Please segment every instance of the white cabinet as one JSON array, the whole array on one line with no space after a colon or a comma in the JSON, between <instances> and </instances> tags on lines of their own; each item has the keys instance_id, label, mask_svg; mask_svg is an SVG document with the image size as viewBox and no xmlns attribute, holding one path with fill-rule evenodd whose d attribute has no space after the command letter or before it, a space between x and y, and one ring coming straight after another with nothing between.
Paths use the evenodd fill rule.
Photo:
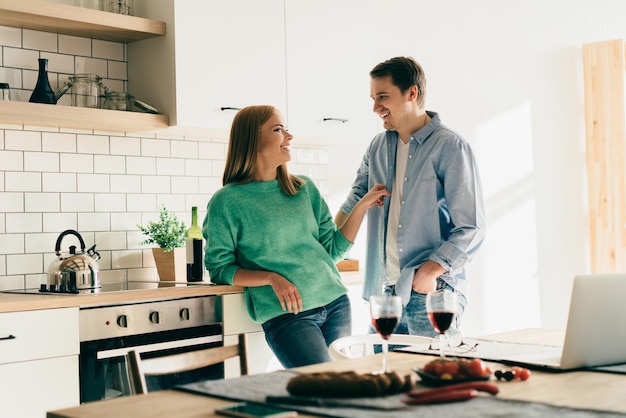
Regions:
<instances>
[{"instance_id":1,"label":"white cabinet","mask_svg":"<svg viewBox=\"0 0 626 418\"><path fill-rule=\"evenodd\" d=\"M247 333L248 362L249 374L254 374L267 372L280 368L278 361L273 354L266 341L264 335L261 325L252 321L249 316L245 304L245 299L242 293L236 294L226 294L222 296L222 307L223 323L224 345L237 343L238 334ZM240 375L239 364L237 359L231 359L226 361L225 374L225 378L234 377Z\"/></svg>"},{"instance_id":2,"label":"white cabinet","mask_svg":"<svg viewBox=\"0 0 626 418\"><path fill-rule=\"evenodd\" d=\"M376 51L376 46L395 37L386 35L383 26L391 29L388 22L377 21L379 3L357 0L344 0L340 2L329 0L318 0L314 2L305 2L298 0L286 0L286 52L287 60L288 122L290 131L295 135L295 139L312 139L316 142L355 141L368 143L376 132L382 130L380 122L372 111L373 102L370 97L370 69L381 60Z\"/></svg>"},{"instance_id":3,"label":"white cabinet","mask_svg":"<svg viewBox=\"0 0 626 418\"><path fill-rule=\"evenodd\" d=\"M0 314L0 387L2 416L33 418L45 418L46 411L74 406L80 404L78 360L79 351L78 320L78 308L57 309L6 313Z\"/></svg>"},{"instance_id":4,"label":"white cabinet","mask_svg":"<svg viewBox=\"0 0 626 418\"><path fill-rule=\"evenodd\" d=\"M132 43L129 47L129 85L135 95L169 114L171 126L187 128L215 128L228 131L235 111L222 108L240 108L247 105L260 104L270 104L284 110L286 106L286 87L284 5L283 0L265 0L261 2L245 0L187 0L183 1L165 0L152 0L148 2L138 2L138 13L143 16L166 21L167 32L165 36Z\"/></svg>"}]
</instances>

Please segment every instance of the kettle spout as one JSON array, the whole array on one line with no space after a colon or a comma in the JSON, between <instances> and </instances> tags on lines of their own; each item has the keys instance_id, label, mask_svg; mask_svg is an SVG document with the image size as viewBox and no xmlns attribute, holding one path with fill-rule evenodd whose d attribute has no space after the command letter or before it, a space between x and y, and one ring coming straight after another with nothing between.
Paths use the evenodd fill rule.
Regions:
<instances>
[{"instance_id":1,"label":"kettle spout","mask_svg":"<svg viewBox=\"0 0 626 418\"><path fill-rule=\"evenodd\" d=\"M100 259L100 254L95 250L96 244L95 244L87 250L87 253L96 261Z\"/></svg>"}]
</instances>

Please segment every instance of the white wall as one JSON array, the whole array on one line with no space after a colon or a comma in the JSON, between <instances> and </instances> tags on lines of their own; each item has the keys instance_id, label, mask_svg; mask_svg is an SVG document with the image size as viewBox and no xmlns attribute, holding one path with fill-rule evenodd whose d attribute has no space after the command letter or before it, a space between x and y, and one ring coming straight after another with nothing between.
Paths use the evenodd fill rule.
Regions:
<instances>
[{"instance_id":1,"label":"white wall","mask_svg":"<svg viewBox=\"0 0 626 418\"><path fill-rule=\"evenodd\" d=\"M618 0L530 0L519 2L496 0L453 1L391 0L377 8L380 25L371 29L380 33L381 46L372 45L381 61L396 55L412 55L423 65L428 79L427 109L439 112L444 123L463 134L472 144L477 156L483 180L488 226L487 236L483 246L468 268L472 287L464 332L474 335L522 327L540 326L561 328L565 325L573 275L588 272L588 233L586 191L582 44L626 37L626 2ZM346 194L369 138L360 138L352 143L330 146L331 201L335 212ZM362 258L363 234L352 255ZM369 93L369 86L363 85L364 93ZM376 118L373 112L363 118Z\"/></svg>"}]
</instances>

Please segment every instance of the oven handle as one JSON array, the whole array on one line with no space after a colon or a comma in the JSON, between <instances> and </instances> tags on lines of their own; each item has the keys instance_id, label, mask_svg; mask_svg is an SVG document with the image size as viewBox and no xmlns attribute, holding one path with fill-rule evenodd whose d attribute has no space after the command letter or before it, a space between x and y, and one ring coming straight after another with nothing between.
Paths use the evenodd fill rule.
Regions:
<instances>
[{"instance_id":1,"label":"oven handle","mask_svg":"<svg viewBox=\"0 0 626 418\"><path fill-rule=\"evenodd\" d=\"M110 350L99 351L95 354L98 360L124 356L133 349L139 353L185 347L202 344L221 342L223 339L221 334L216 335L180 340L157 343L132 347L127 347Z\"/></svg>"}]
</instances>

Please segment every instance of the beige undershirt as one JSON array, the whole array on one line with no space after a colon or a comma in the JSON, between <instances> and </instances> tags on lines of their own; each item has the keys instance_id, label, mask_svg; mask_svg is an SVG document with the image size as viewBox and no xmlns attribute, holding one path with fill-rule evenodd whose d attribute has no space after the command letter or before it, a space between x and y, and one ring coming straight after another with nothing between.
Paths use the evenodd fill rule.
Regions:
<instances>
[{"instance_id":1,"label":"beige undershirt","mask_svg":"<svg viewBox=\"0 0 626 418\"><path fill-rule=\"evenodd\" d=\"M398 281L400 274L399 253L397 245L397 241L400 211L403 204L402 198L403 186L406 180L405 174L410 145L399 138L397 147L395 172L394 174L393 187L390 199L390 206L387 227L386 252L386 272L385 285L393 285Z\"/></svg>"}]
</instances>

